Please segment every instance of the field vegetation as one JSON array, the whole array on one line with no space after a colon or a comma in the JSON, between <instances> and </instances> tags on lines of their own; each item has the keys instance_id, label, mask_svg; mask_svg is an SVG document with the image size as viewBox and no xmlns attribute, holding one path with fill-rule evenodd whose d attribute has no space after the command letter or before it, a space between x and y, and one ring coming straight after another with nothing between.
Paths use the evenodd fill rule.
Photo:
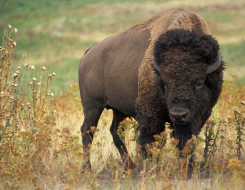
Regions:
<instances>
[{"instance_id":1,"label":"field vegetation","mask_svg":"<svg viewBox=\"0 0 245 190\"><path fill-rule=\"evenodd\" d=\"M0 78L0 189L174 189L244 189L245 185L244 123L245 113L245 54L245 40L244 36L245 24L245 1L235 1L209 0L200 2L187 0L177 1L116 0L50 1L30 1L2 0L0 4L1 19L0 24L0 33L2 37L0 52L1 59ZM137 171L126 170L121 162L119 154L114 145L109 130L112 119L112 114L110 110L105 110L101 117L97 128L92 128L96 138L90 148L91 162L92 166L91 170L87 168L88 157L82 150L80 127L83 121L83 109L80 102L79 91L77 85L77 70L80 59L87 48L109 36L122 31L166 9L180 7L194 11L201 15L207 22L211 32L219 41L222 55L226 63L225 79L221 96L209 120L198 137L193 137L182 152L184 158L179 157L180 152L175 148L177 142L169 137L170 129L155 137L157 141L148 147L147 152L150 156L148 160L143 160L137 149L135 138L137 123L133 118L128 118L123 121L119 130L120 136L124 140L133 159L138 167ZM188 166L190 157L194 158L194 163ZM193 175L188 172L191 166Z\"/></svg>"}]
</instances>

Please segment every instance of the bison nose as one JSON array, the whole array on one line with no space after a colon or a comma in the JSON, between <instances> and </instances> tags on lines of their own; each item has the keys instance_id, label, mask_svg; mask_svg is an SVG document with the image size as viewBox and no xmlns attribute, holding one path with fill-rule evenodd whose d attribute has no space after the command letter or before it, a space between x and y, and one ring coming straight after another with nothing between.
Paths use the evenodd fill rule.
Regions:
<instances>
[{"instance_id":1,"label":"bison nose","mask_svg":"<svg viewBox=\"0 0 245 190\"><path fill-rule=\"evenodd\" d=\"M176 106L172 107L169 111L170 119L173 120L171 121L179 125L184 125L188 123L189 121L190 123L190 114L191 116L189 109L181 107L177 107Z\"/></svg>"}]
</instances>

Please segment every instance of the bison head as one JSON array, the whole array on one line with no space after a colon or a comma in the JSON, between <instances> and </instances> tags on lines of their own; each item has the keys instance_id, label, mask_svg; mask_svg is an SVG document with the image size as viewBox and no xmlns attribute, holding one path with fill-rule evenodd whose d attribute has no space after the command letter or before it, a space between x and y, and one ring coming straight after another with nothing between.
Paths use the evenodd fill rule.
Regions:
<instances>
[{"instance_id":1,"label":"bison head","mask_svg":"<svg viewBox=\"0 0 245 190\"><path fill-rule=\"evenodd\" d=\"M213 107L217 101L222 89L224 63L221 59L218 42L210 35L196 32L179 29L169 30L160 36L155 43L153 61L153 65L156 75L156 82L159 90L163 96L169 112L169 117L172 123L174 130L174 137L179 140L179 148L182 150L186 142L193 135L197 135L210 115Z\"/></svg>"}]
</instances>

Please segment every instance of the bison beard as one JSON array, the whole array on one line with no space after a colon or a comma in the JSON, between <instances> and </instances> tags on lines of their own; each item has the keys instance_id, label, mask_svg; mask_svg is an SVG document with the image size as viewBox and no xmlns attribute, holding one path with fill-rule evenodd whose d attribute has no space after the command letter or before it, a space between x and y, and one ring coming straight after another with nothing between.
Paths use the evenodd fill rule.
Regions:
<instances>
[{"instance_id":1,"label":"bison beard","mask_svg":"<svg viewBox=\"0 0 245 190\"><path fill-rule=\"evenodd\" d=\"M189 139L191 139L191 134L190 127L189 125L185 126L178 126L178 125L174 127L174 138L178 140L179 140L178 147L181 151L184 147L184 146Z\"/></svg>"}]
</instances>

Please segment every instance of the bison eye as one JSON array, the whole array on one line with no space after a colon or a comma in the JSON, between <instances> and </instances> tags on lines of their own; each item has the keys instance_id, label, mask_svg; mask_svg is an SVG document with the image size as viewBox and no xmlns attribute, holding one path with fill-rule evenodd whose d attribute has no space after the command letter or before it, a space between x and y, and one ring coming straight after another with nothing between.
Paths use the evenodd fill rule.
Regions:
<instances>
[{"instance_id":1,"label":"bison eye","mask_svg":"<svg viewBox=\"0 0 245 190\"><path fill-rule=\"evenodd\" d=\"M164 93L167 89L165 81L159 76L157 76L156 81L157 85L162 93Z\"/></svg>"},{"instance_id":2,"label":"bison eye","mask_svg":"<svg viewBox=\"0 0 245 190\"><path fill-rule=\"evenodd\" d=\"M202 81L198 81L195 86L196 89L199 90L203 88L204 86L204 82Z\"/></svg>"}]
</instances>

